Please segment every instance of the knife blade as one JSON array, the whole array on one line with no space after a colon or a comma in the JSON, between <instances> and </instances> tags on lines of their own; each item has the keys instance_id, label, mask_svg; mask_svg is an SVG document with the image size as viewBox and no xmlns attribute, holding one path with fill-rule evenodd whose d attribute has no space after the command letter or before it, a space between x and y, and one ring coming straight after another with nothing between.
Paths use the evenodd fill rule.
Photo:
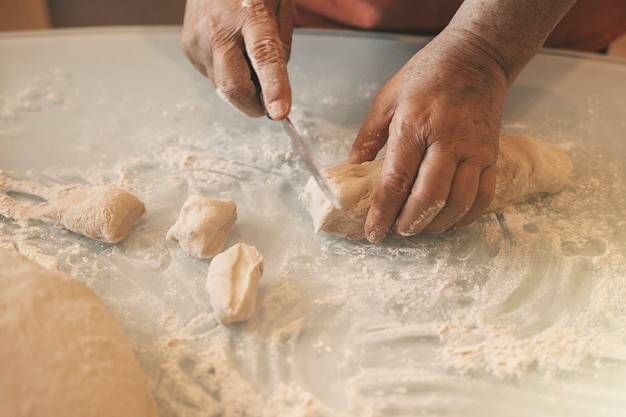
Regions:
<instances>
[{"instance_id":1,"label":"knife blade","mask_svg":"<svg viewBox=\"0 0 626 417\"><path fill-rule=\"evenodd\" d=\"M280 121L284 130L290 138L292 146L303 162L322 191L326 197L334 207L341 210L342 208L339 200L333 192L328 182L314 163L306 144L295 128L288 116ZM267 117L272 120L267 111L259 79L247 54L243 54L248 64L251 74L251 79L258 93L259 99Z\"/></svg>"},{"instance_id":2,"label":"knife blade","mask_svg":"<svg viewBox=\"0 0 626 417\"><path fill-rule=\"evenodd\" d=\"M341 209L341 204L339 200L333 192L326 178L321 173L312 159L309 151L303 139L295 128L289 117L286 117L280 121L283 128L291 140L292 146L303 162L320 188L327 198L336 209Z\"/></svg>"}]
</instances>

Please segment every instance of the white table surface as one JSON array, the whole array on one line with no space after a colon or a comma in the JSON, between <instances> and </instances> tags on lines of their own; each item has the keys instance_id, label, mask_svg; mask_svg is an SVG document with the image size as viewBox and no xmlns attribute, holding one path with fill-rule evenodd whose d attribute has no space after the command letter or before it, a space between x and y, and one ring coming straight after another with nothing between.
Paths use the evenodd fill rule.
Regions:
<instances>
[{"instance_id":1,"label":"white table surface","mask_svg":"<svg viewBox=\"0 0 626 417\"><path fill-rule=\"evenodd\" d=\"M503 133L536 135L559 145L571 155L575 166L571 180L559 195L505 209L499 216L487 215L468 228L439 236L421 236L401 241L389 238L378 246L314 234L309 215L297 199L308 177L278 125L264 119L248 120L221 101L179 50L177 27L74 30L0 35L0 168L8 176L45 184L114 184L130 190L146 203L147 212L123 242L116 245L104 244L36 222L20 225L0 218L0 245L13 247L48 266L71 273L93 289L118 318L153 384L162 416L626 416L626 206L624 197L626 173L626 63L622 59L543 50L519 77L506 99ZM342 161L377 89L424 43L426 39L305 31L296 33L290 69L294 94L293 122L308 138L316 160L324 167ZM256 246L266 261L255 317L249 322L224 329L214 320L204 286L209 261L194 260L164 238L186 196L194 192L237 201L239 217L226 245L242 242Z\"/></svg>"}]
</instances>

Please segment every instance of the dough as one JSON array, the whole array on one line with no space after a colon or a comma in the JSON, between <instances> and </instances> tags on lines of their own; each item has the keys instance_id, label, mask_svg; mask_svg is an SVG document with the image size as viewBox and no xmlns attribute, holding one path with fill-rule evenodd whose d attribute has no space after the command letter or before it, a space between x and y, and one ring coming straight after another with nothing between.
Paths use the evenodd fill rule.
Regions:
<instances>
[{"instance_id":1,"label":"dough","mask_svg":"<svg viewBox=\"0 0 626 417\"><path fill-rule=\"evenodd\" d=\"M48 271L14 251L0 248L0 358L2 369L0 373L0 417L45 417L54 416L77 417L149 417L158 415L155 402L148 385L148 381L120 327L112 315L91 290L79 281L66 274Z\"/></svg>"},{"instance_id":2,"label":"dough","mask_svg":"<svg viewBox=\"0 0 626 417\"><path fill-rule=\"evenodd\" d=\"M573 169L572 161L563 150L547 142L537 138L525 136L502 136L500 140L500 145L496 170L496 179L495 196L487 211L496 211L508 205L515 204L535 199L542 196L559 192L565 184Z\"/></svg>"},{"instance_id":3,"label":"dough","mask_svg":"<svg viewBox=\"0 0 626 417\"><path fill-rule=\"evenodd\" d=\"M560 149L540 139L526 136L501 136L496 171L496 195L487 211L495 211L507 205L530 200L546 194L556 193L563 187L572 170L572 163L569 157ZM382 167L383 158L358 165L352 164L339 165L322 170L322 174L327 178L335 190L342 206L342 210L336 209L327 199L313 178L308 180L300 199L311 214L316 232L323 231L336 236L356 240L365 239L364 225Z\"/></svg>"},{"instance_id":4,"label":"dough","mask_svg":"<svg viewBox=\"0 0 626 417\"><path fill-rule=\"evenodd\" d=\"M74 232L93 239L109 243L117 243L123 239L145 211L145 205L131 193L112 186L104 186L88 187L76 186L66 188L55 200L49 200L47 204L36 207L32 213L37 218L53 221Z\"/></svg>"},{"instance_id":5,"label":"dough","mask_svg":"<svg viewBox=\"0 0 626 417\"><path fill-rule=\"evenodd\" d=\"M343 164L324 169L320 172L328 179L343 209L337 209L326 197L313 178L309 179L300 198L312 216L315 232L323 231L336 236L343 237L353 240L365 239L364 225L373 196L374 188L379 179L383 160L379 160L357 164Z\"/></svg>"},{"instance_id":6,"label":"dough","mask_svg":"<svg viewBox=\"0 0 626 417\"><path fill-rule=\"evenodd\" d=\"M255 248L246 244L238 243L227 250L217 255L211 262L206 283L206 287L216 318L222 325L227 326L236 322L248 320L255 313L258 284L263 272L263 258Z\"/></svg>"},{"instance_id":7,"label":"dough","mask_svg":"<svg viewBox=\"0 0 626 417\"><path fill-rule=\"evenodd\" d=\"M4 178L0 171L0 191L16 191L46 199L46 203L34 204L21 203L5 194L0 192L0 215L19 221L31 219L55 223L64 227L69 230L93 239L109 243L116 243L123 239L145 211L144 203L132 194L119 188L108 186L96 186L92 187L73 185L61 188L49 188L41 187L36 184L17 181L11 182Z\"/></svg>"},{"instance_id":8,"label":"dough","mask_svg":"<svg viewBox=\"0 0 626 417\"><path fill-rule=\"evenodd\" d=\"M204 259L211 258L221 251L228 237L230 231L237 217L236 203L231 200L219 200L197 195L189 197L182 206L177 222L167 231L166 239L179 243L182 249L192 256Z\"/></svg>"}]
</instances>

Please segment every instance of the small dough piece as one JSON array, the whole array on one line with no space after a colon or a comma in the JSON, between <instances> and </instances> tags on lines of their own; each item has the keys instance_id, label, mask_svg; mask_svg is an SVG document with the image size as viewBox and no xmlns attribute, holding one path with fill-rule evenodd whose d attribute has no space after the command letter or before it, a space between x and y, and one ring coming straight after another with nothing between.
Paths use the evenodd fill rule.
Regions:
<instances>
[{"instance_id":1,"label":"small dough piece","mask_svg":"<svg viewBox=\"0 0 626 417\"><path fill-rule=\"evenodd\" d=\"M87 286L67 274L49 271L14 251L0 248L0 358L2 365L0 376L0 417L42 417L55 416L78 417L150 417L159 415L149 386L149 382L115 318Z\"/></svg>"},{"instance_id":2,"label":"small dough piece","mask_svg":"<svg viewBox=\"0 0 626 417\"><path fill-rule=\"evenodd\" d=\"M495 211L507 205L528 201L546 194L556 193L562 189L572 170L572 162L565 152L550 143L537 138L525 136L500 136L498 160L496 166L496 194L487 211ZM364 226L375 188L381 173L383 159L359 164L344 164L324 169L322 173L334 188L343 209L337 209L330 203L313 178L308 180L300 199L311 214L316 232L323 231L336 236L354 240L365 239Z\"/></svg>"},{"instance_id":3,"label":"small dough piece","mask_svg":"<svg viewBox=\"0 0 626 417\"><path fill-rule=\"evenodd\" d=\"M230 231L237 218L237 208L234 201L228 199L220 200L198 195L193 195L188 198L183 205L177 220L167 233L166 238L179 244L183 250L193 257L204 259L211 258L221 251L228 237Z\"/></svg>"},{"instance_id":4,"label":"small dough piece","mask_svg":"<svg viewBox=\"0 0 626 417\"><path fill-rule=\"evenodd\" d=\"M56 197L43 204L35 206L29 210L28 217L33 219L53 221L71 231L99 241L110 243L117 243L123 239L145 211L145 204L132 194L124 190L110 186L97 186L93 187L77 186L71 186L61 190Z\"/></svg>"},{"instance_id":5,"label":"small dough piece","mask_svg":"<svg viewBox=\"0 0 626 417\"><path fill-rule=\"evenodd\" d=\"M206 290L208 294L217 319L222 325L227 326L236 322L248 320L254 313L256 306L258 283L263 273L263 259L259 252L253 247L242 243L238 243L227 250L219 254L211 261L206 282Z\"/></svg>"}]
</instances>

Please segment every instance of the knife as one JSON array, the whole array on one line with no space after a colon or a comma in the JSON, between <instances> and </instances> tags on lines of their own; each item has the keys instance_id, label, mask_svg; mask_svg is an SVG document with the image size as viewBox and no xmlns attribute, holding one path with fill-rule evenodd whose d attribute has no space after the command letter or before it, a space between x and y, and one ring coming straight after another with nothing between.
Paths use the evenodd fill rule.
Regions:
<instances>
[{"instance_id":1,"label":"knife","mask_svg":"<svg viewBox=\"0 0 626 417\"><path fill-rule=\"evenodd\" d=\"M311 157L308 149L304 141L295 128L289 117L285 117L281 122L283 128L291 140L292 146L306 166L322 191L335 208L340 209L342 208L338 199L332 191L327 180L321 173L315 164Z\"/></svg>"},{"instance_id":2,"label":"knife","mask_svg":"<svg viewBox=\"0 0 626 417\"><path fill-rule=\"evenodd\" d=\"M313 160L305 142L294 126L289 117L285 117L280 122L284 130L290 138L292 146L296 153L301 159L326 197L336 209L341 209L342 207L339 200L333 192L327 179L320 172ZM262 91L258 77L252 66L248 56L244 54L249 66L251 74L251 79L255 86L262 106L268 118L273 120L268 114L266 109Z\"/></svg>"}]
</instances>

